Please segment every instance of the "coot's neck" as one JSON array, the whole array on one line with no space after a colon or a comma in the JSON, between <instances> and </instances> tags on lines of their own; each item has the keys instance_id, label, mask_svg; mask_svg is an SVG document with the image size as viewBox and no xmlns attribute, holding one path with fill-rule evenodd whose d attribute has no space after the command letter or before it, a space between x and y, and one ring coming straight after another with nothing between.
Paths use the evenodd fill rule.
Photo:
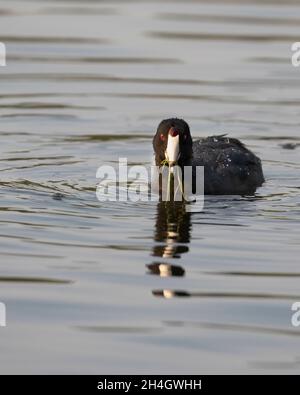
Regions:
<instances>
[{"instance_id":1,"label":"coot's neck","mask_svg":"<svg viewBox=\"0 0 300 395\"><path fill-rule=\"evenodd\" d=\"M179 158L177 166L178 165L183 170L184 167L187 166L191 166L192 164L192 158Z\"/></svg>"}]
</instances>

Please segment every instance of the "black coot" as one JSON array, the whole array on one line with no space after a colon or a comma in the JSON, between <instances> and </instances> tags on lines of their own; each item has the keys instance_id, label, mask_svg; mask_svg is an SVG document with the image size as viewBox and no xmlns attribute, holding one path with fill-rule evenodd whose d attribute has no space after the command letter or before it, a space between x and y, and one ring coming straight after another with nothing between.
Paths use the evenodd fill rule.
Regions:
<instances>
[{"instance_id":1,"label":"black coot","mask_svg":"<svg viewBox=\"0 0 300 395\"><path fill-rule=\"evenodd\" d=\"M239 140L233 138L229 138L225 135L212 136L199 140L193 142L188 125L183 119L171 118L162 121L159 125L156 133L153 139L153 145L155 153L155 162L157 166L161 166L167 163L170 167L176 164L179 166L204 166L204 184L205 194L218 195L253 195L257 188L263 184L264 178L260 159L243 145Z\"/></svg>"}]
</instances>

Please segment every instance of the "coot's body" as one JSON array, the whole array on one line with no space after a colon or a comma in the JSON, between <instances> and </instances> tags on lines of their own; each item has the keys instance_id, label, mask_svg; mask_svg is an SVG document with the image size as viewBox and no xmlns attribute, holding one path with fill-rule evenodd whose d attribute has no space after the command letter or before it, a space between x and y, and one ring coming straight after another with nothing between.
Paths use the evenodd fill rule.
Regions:
<instances>
[{"instance_id":1,"label":"coot's body","mask_svg":"<svg viewBox=\"0 0 300 395\"><path fill-rule=\"evenodd\" d=\"M192 165L197 166L204 166L204 184L205 194L224 195L232 194L239 195L253 194L256 190L264 181L261 163L260 159L245 147L239 140L222 136L212 136L207 138L193 142L193 152Z\"/></svg>"},{"instance_id":2,"label":"coot's body","mask_svg":"<svg viewBox=\"0 0 300 395\"><path fill-rule=\"evenodd\" d=\"M198 140L193 142L191 136L188 124L184 120L173 118L162 121L159 126L153 140L153 145L155 153L155 159L156 165L160 166L167 162L169 166L178 165L182 167L187 166L204 166L204 184L205 194L216 195L253 195L257 188L263 184L264 178L260 159L243 145L239 140L233 138L229 138L225 135L208 137L204 139Z\"/></svg>"}]
</instances>

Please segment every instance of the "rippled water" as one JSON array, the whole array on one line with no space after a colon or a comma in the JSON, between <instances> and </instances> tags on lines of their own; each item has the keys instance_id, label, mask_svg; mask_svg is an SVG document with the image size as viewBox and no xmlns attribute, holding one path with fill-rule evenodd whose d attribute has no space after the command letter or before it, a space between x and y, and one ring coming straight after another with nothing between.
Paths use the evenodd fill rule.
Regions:
<instances>
[{"instance_id":1,"label":"rippled water","mask_svg":"<svg viewBox=\"0 0 300 395\"><path fill-rule=\"evenodd\" d=\"M7 328L0 328L0 372L8 373L298 373L300 369L299 330L291 325L291 304L300 300L299 276L300 118L300 69L291 66L291 43L299 40L300 7L297 1L227 2L89 1L82 3L70 1L2 1L0 5L0 40L7 45L7 67L0 67L0 180L1 190L0 241L0 301L5 302L7 310ZM240 138L262 158L266 182L254 198L208 197L203 212L187 212L186 207L153 203L100 203L96 198L96 169L103 164L115 164L119 157L127 156L130 164L149 164L152 159L151 139L159 121L174 114L189 121L194 138L221 132Z\"/></svg>"}]
</instances>

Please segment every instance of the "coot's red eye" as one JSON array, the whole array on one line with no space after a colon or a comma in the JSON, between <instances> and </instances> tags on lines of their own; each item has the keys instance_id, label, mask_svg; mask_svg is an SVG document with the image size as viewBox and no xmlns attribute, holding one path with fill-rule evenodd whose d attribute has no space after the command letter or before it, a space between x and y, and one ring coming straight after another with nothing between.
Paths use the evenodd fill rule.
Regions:
<instances>
[{"instance_id":1,"label":"coot's red eye","mask_svg":"<svg viewBox=\"0 0 300 395\"><path fill-rule=\"evenodd\" d=\"M160 135L160 139L161 141L165 141L166 138L164 134L162 132Z\"/></svg>"}]
</instances>

